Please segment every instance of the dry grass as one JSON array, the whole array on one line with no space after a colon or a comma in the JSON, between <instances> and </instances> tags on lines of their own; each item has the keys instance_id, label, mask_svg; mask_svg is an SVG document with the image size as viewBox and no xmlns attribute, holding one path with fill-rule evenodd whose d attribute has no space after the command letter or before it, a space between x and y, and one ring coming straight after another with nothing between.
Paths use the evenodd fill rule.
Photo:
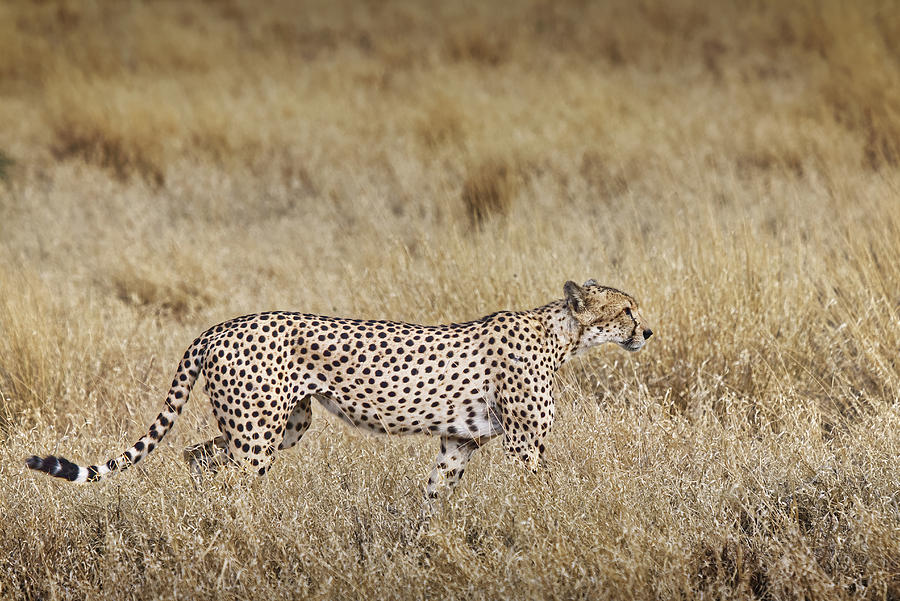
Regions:
<instances>
[{"instance_id":1,"label":"dry grass","mask_svg":"<svg viewBox=\"0 0 900 601\"><path fill-rule=\"evenodd\" d=\"M509 213L518 188L516 179L515 168L507 161L492 159L484 162L471 169L462 185L461 197L463 206L471 224L475 226L482 226L486 220L496 215L503 216Z\"/></svg>"},{"instance_id":2,"label":"dry grass","mask_svg":"<svg viewBox=\"0 0 900 601\"><path fill-rule=\"evenodd\" d=\"M49 2L0 4L0 144L0 598L17 598L717 598L900 599L900 11L894 2L703 3L699 2L355 3L306 4ZM26 472L22 459L40 450L86 461L104 460L136 439L159 409L177 357L201 329L236 314L276 308L434 323L473 318L498 309L536 306L560 296L563 280L590 277L636 293L657 334L640 354L605 347L563 369L546 473L528 477L494 445L479 453L445 510L420 531L416 518L435 440L364 436L319 413L305 439L258 482L224 474L194 488L179 454L183 446L211 437L208 403L199 389L166 443L138 468L101 485L77 487Z\"/></svg>"}]
</instances>

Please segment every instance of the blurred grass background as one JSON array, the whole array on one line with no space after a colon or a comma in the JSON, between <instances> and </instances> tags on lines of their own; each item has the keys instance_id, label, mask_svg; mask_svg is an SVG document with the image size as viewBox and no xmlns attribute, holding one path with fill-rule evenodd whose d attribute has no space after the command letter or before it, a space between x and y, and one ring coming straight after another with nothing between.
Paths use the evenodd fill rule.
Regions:
<instances>
[{"instance_id":1,"label":"blurred grass background","mask_svg":"<svg viewBox=\"0 0 900 601\"><path fill-rule=\"evenodd\" d=\"M533 1L511 3L361 2L11 2L0 5L0 511L0 596L14 598L628 598L693 597L900 599L900 9L896 2ZM198 332L236 314L277 309L436 323L472 319L499 309L533 307L562 296L563 281L591 277L634 293L657 334L639 355L601 348L562 370L547 473L530 478L492 446L478 453L455 496L424 531L416 523L420 494L437 444L428 438L365 437L319 412L310 433L259 482L231 482L226 474L194 488L179 455L183 446L212 436L208 402L198 389L167 443L135 471L96 486L75 487L26 473L23 461L30 452L54 452L82 461L103 461L139 437L160 406L176 360Z\"/></svg>"}]
</instances>

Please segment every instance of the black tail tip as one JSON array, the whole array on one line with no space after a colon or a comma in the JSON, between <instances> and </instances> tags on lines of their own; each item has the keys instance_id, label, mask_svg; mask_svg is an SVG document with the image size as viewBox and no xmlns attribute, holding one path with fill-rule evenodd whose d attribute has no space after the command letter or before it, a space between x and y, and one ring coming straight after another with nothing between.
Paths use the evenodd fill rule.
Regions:
<instances>
[{"instance_id":1,"label":"black tail tip","mask_svg":"<svg viewBox=\"0 0 900 601\"><path fill-rule=\"evenodd\" d=\"M49 456L43 459L37 456L31 456L26 461L26 465L31 469L47 473L51 475L73 481L77 479L79 472L79 467L75 464L61 457Z\"/></svg>"},{"instance_id":2,"label":"black tail tip","mask_svg":"<svg viewBox=\"0 0 900 601\"><path fill-rule=\"evenodd\" d=\"M40 457L36 456L30 456L26 461L27 467L33 470L46 471L48 470L43 469L44 461Z\"/></svg>"}]
</instances>

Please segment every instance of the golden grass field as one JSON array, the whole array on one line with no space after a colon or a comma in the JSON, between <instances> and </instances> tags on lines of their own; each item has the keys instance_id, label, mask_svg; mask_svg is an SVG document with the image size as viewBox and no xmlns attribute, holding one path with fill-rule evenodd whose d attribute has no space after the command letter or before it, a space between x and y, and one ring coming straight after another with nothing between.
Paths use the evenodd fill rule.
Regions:
<instances>
[{"instance_id":1,"label":"golden grass field","mask_svg":"<svg viewBox=\"0 0 900 601\"><path fill-rule=\"evenodd\" d=\"M707 598L900 599L900 8L895 1L702 2L698 0L581 2L223 2L6 2L0 6L0 598L33 599L606 599ZM436 439L365 436L317 409L311 431L261 479L224 473L195 486L181 457L183 447L215 434L201 385L164 444L136 468L100 484L79 486L27 471L23 460L32 453L57 453L81 463L104 461L134 443L157 413L181 352L206 327L235 315L273 309L434 323L469 320L500 309L528 309L561 297L564 280L589 278L633 292L656 333L640 354L605 346L563 367L557 386L558 411L543 473L529 475L494 442L477 454L453 496L427 525L419 523L422 490L437 449Z\"/></svg>"}]
</instances>

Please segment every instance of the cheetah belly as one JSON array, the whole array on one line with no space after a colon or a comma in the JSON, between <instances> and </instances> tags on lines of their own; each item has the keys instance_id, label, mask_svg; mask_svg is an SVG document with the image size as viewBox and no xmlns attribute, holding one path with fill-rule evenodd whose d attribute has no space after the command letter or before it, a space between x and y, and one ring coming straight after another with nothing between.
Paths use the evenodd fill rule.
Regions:
<instances>
[{"instance_id":1,"label":"cheetah belly","mask_svg":"<svg viewBox=\"0 0 900 601\"><path fill-rule=\"evenodd\" d=\"M371 412L357 412L329 395L323 394L318 394L314 396L326 410L337 416L343 421L351 425L376 433L398 433L396 432L390 432L385 421L380 419Z\"/></svg>"},{"instance_id":2,"label":"cheetah belly","mask_svg":"<svg viewBox=\"0 0 900 601\"><path fill-rule=\"evenodd\" d=\"M328 394L316 394L315 397L325 409L347 423L371 432L383 434L411 434L422 433L434 435L447 435L465 438L489 438L502 433L502 428L494 402L494 394L490 390L482 398L465 402L458 406L441 403L447 399L439 399L429 413L417 415L420 419L398 421L398 415L408 408L401 401L392 413L381 411L376 403L364 409L352 404L344 403Z\"/></svg>"},{"instance_id":3,"label":"cheetah belly","mask_svg":"<svg viewBox=\"0 0 900 601\"><path fill-rule=\"evenodd\" d=\"M475 439L490 438L502 433L502 426L496 406L493 394L488 394L483 398L465 407L459 412L454 421L442 430L440 434L447 434L465 438L471 437Z\"/></svg>"}]
</instances>

